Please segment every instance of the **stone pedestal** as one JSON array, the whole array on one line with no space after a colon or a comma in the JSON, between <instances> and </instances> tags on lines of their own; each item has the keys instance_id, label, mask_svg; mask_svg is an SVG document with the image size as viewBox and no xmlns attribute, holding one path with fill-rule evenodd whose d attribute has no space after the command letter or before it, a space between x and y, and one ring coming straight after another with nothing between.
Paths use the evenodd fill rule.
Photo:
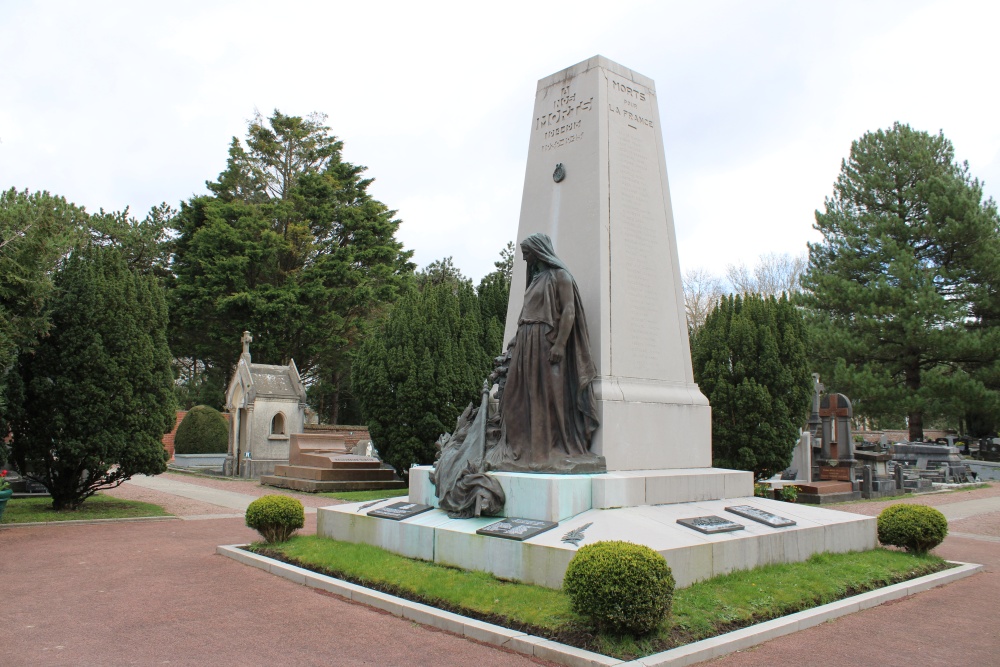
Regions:
<instances>
[{"instance_id":1,"label":"stone pedestal","mask_svg":"<svg viewBox=\"0 0 1000 667\"><path fill-rule=\"evenodd\" d=\"M602 540L622 540L647 545L665 557L680 588L720 574L772 563L803 561L815 553L865 550L876 547L875 518L752 497L610 509L592 509L560 522L559 526L523 542L479 535L475 531L497 521L497 518L449 519L442 510L432 510L398 522L366 515L380 505L362 502L318 509L317 534L346 541L372 544L406 556L472 570L488 571L500 577L559 589L567 566L578 548ZM740 523L744 528L734 532L707 535L678 524L679 519L716 515ZM789 527L770 527L726 511L727 506L749 506L796 522ZM571 531L583 532L578 544L563 539Z\"/></svg>"},{"instance_id":2,"label":"stone pedestal","mask_svg":"<svg viewBox=\"0 0 1000 667\"><path fill-rule=\"evenodd\" d=\"M751 472L711 468L647 471L617 471L608 473L575 475L497 472L491 474L499 481L507 500L500 515L504 516L560 522L590 510L696 502L753 495L753 477ZM409 479L409 501L439 507L434 486L429 482L430 466L411 467Z\"/></svg>"}]
</instances>

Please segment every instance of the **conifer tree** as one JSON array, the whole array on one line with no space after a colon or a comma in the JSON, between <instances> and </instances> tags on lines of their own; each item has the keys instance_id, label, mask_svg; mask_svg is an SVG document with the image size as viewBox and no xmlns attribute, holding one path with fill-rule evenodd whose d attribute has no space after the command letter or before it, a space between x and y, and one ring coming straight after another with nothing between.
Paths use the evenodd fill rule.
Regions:
<instances>
[{"instance_id":1,"label":"conifer tree","mask_svg":"<svg viewBox=\"0 0 1000 667\"><path fill-rule=\"evenodd\" d=\"M246 329L255 333L254 358L263 363L286 363L293 357L308 387L309 400L325 422L339 423L342 400L349 385L350 358L373 318L381 316L413 274L410 254L395 237L400 223L394 212L367 192L373 179L362 177L366 168L342 160L342 144L323 123L323 115L287 116L277 111L268 120L258 116L249 124L245 143L233 138L226 170L207 186L213 195L195 197L183 204L173 223L177 233L172 267L175 277L170 290L171 346L186 368L194 397L204 400L215 391L216 398L239 355L238 335Z\"/></svg>"},{"instance_id":2,"label":"conifer tree","mask_svg":"<svg viewBox=\"0 0 1000 667\"><path fill-rule=\"evenodd\" d=\"M4 396L6 380L19 352L30 350L49 329L49 315L45 306L52 289L52 276L60 260L87 227L89 217L84 210L46 192L20 192L12 188L0 193L0 435L8 432ZM4 463L6 448L0 444L0 464Z\"/></svg>"},{"instance_id":3,"label":"conifer tree","mask_svg":"<svg viewBox=\"0 0 1000 667\"><path fill-rule=\"evenodd\" d=\"M1000 221L994 201L983 201L982 185L969 175L968 164L955 162L953 145L941 134L933 135L897 123L890 129L867 133L854 143L822 213L817 210L815 228L824 236L821 242L810 245L802 302L812 313L813 351L826 385L852 397L857 415L892 421L908 420L910 440L921 440L926 419L948 417L954 424L967 410L995 420L1000 413L997 386L1000 351L1000 327L995 326L1000 278Z\"/></svg>"},{"instance_id":4,"label":"conifer tree","mask_svg":"<svg viewBox=\"0 0 1000 667\"><path fill-rule=\"evenodd\" d=\"M509 242L501 252L501 258L494 263L497 269L483 277L477 289L483 332L482 344L484 351L488 356L493 357L503 353L505 341L503 339L509 296L514 252L513 242Z\"/></svg>"},{"instance_id":5,"label":"conifer tree","mask_svg":"<svg viewBox=\"0 0 1000 667\"><path fill-rule=\"evenodd\" d=\"M784 294L780 299L750 294L722 297L692 338L692 360L695 380L712 406L712 441L714 466L754 471L756 479L766 478L787 467L810 405L811 376L806 357L805 328L802 316Z\"/></svg>"},{"instance_id":6,"label":"conifer tree","mask_svg":"<svg viewBox=\"0 0 1000 667\"><path fill-rule=\"evenodd\" d=\"M421 289L413 288L400 299L379 331L368 338L360 348L352 369L353 388L374 443L383 460L405 476L411 464L427 464L433 462L436 452L435 443L441 434L452 430L458 416L471 401L476 401L483 381L488 374L490 357L482 348L482 325L475 293L467 280L450 280L438 282L425 281Z\"/></svg>"},{"instance_id":7,"label":"conifer tree","mask_svg":"<svg viewBox=\"0 0 1000 667\"><path fill-rule=\"evenodd\" d=\"M55 290L51 302L51 333L38 343L34 351L21 352L8 395L11 400L13 440L12 457L21 473L42 483L51 494L54 509L74 509L99 489L117 486L135 474L157 474L165 471L165 451L160 439L174 424L173 381L166 338L167 312L162 289L153 276L128 268L121 247L90 245L74 251L55 277Z\"/></svg>"}]
</instances>

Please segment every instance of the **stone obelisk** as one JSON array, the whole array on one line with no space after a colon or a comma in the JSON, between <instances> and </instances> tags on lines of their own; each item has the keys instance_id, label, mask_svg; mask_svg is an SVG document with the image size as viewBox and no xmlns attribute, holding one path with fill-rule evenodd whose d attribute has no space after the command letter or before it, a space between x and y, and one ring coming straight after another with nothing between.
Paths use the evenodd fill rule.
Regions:
<instances>
[{"instance_id":1,"label":"stone obelisk","mask_svg":"<svg viewBox=\"0 0 1000 667\"><path fill-rule=\"evenodd\" d=\"M588 322L592 350L599 376L595 386L601 425L594 437L591 450L606 457L608 471L711 467L711 420L709 403L694 383L656 93L653 81L599 55L538 81L517 240L539 231L548 234L578 284ZM515 261L504 340L513 339L525 289L525 265L519 254Z\"/></svg>"}]
</instances>

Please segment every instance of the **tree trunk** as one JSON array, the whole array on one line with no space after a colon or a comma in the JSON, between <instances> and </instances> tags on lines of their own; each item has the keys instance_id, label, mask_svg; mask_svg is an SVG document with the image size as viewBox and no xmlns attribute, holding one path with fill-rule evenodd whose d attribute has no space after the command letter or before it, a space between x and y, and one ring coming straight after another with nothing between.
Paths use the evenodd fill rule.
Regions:
<instances>
[{"instance_id":1,"label":"tree trunk","mask_svg":"<svg viewBox=\"0 0 1000 667\"><path fill-rule=\"evenodd\" d=\"M922 411L915 410L908 413L909 440L913 442L923 441L923 415ZM909 391L914 393L918 392L921 386L921 375L919 363L913 363L906 369L905 376L905 380L906 386Z\"/></svg>"},{"instance_id":2,"label":"tree trunk","mask_svg":"<svg viewBox=\"0 0 1000 667\"><path fill-rule=\"evenodd\" d=\"M330 396L330 424L337 424L339 415L339 397L340 391L338 387Z\"/></svg>"}]
</instances>

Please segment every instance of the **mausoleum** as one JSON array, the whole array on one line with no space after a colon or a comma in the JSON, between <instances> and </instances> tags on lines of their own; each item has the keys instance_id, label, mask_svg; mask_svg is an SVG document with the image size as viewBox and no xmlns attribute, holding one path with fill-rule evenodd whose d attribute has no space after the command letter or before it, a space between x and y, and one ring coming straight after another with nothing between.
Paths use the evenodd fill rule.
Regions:
<instances>
[{"instance_id":1,"label":"mausoleum","mask_svg":"<svg viewBox=\"0 0 1000 667\"><path fill-rule=\"evenodd\" d=\"M243 350L226 393L226 409L230 416L229 447L224 469L225 475L254 478L273 473L275 465L287 463L289 458L289 435L303 432L305 420L306 393L294 361L290 360L288 365L273 365L252 363L249 347L253 337L245 331L242 338Z\"/></svg>"}]
</instances>

